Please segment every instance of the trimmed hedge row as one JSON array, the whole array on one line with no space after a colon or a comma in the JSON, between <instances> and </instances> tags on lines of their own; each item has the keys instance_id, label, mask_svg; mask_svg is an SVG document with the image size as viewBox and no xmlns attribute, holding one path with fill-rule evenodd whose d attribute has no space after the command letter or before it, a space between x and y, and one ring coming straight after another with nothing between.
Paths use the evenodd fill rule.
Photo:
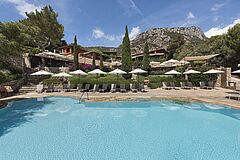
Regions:
<instances>
[{"instance_id":1,"label":"trimmed hedge row","mask_svg":"<svg viewBox=\"0 0 240 160\"><path fill-rule=\"evenodd\" d=\"M113 84L111 83L118 84L123 83L127 85L131 83L138 83L138 79L140 84L144 82L144 80L149 80L149 84L147 85L152 89L154 89L162 86L162 82L173 82L178 86L179 86L181 81L182 82L187 81L185 80L183 75L169 76L150 75L145 77L146 76L139 76L139 80L137 77L137 80L131 80L133 79L128 80L124 79L120 74L118 77L115 75L103 75L99 77L95 75L89 75L85 76L74 76L70 78L69 79L70 83L74 85L81 84L89 84L93 85L94 84ZM217 77L217 75L211 75L197 74L195 75L189 75L188 79L196 86L199 86L199 82L202 81L215 81ZM62 83L62 81L56 78L52 77L52 78L44 80L44 84L58 84Z\"/></svg>"}]
</instances>

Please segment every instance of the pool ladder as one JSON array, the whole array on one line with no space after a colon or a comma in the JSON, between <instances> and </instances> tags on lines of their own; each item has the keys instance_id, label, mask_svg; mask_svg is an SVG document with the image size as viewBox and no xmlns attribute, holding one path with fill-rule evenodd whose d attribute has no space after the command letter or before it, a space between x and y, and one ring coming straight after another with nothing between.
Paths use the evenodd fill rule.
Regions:
<instances>
[{"instance_id":1,"label":"pool ladder","mask_svg":"<svg viewBox=\"0 0 240 160\"><path fill-rule=\"evenodd\" d=\"M86 93L87 99L88 101L89 99L89 93L88 92L82 92L82 93L79 99L79 102L83 102L81 101L84 100L84 97L83 97L85 93Z\"/></svg>"}]
</instances>

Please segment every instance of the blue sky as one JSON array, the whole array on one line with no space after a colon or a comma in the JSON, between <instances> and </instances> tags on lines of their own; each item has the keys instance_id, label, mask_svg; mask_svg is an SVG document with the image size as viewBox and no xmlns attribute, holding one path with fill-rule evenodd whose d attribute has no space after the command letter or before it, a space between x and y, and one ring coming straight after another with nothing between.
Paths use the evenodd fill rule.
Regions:
<instances>
[{"instance_id":1,"label":"blue sky","mask_svg":"<svg viewBox=\"0 0 240 160\"><path fill-rule=\"evenodd\" d=\"M47 5L51 5L55 11L59 13L59 20L65 27L65 38L69 44L73 41L73 36L76 34L80 44L84 46L93 46L97 45L106 46L117 46L121 43L125 25L128 24L131 39L132 39L141 32L154 27L170 27L191 26L195 25L201 27L208 37L209 36L225 33L227 29L237 23L240 23L240 12L239 8L240 4L240 0L168 0L56 0L0 0L0 22L15 21L24 18L24 12L29 12Z\"/></svg>"}]
</instances>

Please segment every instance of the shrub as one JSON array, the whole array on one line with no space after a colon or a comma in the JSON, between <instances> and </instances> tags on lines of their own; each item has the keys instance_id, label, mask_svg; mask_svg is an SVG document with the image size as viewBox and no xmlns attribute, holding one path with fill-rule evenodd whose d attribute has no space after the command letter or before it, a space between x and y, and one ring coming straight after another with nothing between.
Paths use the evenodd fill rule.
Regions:
<instances>
[{"instance_id":1,"label":"shrub","mask_svg":"<svg viewBox=\"0 0 240 160\"><path fill-rule=\"evenodd\" d=\"M51 78L43 80L43 83L47 85L48 84L60 84L61 82L59 79L51 77Z\"/></svg>"},{"instance_id":2,"label":"shrub","mask_svg":"<svg viewBox=\"0 0 240 160\"><path fill-rule=\"evenodd\" d=\"M0 83L3 83L7 81L8 80L8 76L2 72L0 72Z\"/></svg>"},{"instance_id":3,"label":"shrub","mask_svg":"<svg viewBox=\"0 0 240 160\"><path fill-rule=\"evenodd\" d=\"M148 86L149 88L154 89L158 88L160 85L159 83L149 83Z\"/></svg>"}]
</instances>

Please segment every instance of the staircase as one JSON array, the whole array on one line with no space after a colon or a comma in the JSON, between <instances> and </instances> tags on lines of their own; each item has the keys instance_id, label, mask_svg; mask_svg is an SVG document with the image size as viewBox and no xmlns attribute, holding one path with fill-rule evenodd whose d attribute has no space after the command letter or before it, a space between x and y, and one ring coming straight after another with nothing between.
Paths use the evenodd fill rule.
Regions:
<instances>
[{"instance_id":1,"label":"staircase","mask_svg":"<svg viewBox=\"0 0 240 160\"><path fill-rule=\"evenodd\" d=\"M27 93L36 92L36 85L30 84L31 85L26 85L22 86L19 90L19 94L23 94Z\"/></svg>"}]
</instances>

